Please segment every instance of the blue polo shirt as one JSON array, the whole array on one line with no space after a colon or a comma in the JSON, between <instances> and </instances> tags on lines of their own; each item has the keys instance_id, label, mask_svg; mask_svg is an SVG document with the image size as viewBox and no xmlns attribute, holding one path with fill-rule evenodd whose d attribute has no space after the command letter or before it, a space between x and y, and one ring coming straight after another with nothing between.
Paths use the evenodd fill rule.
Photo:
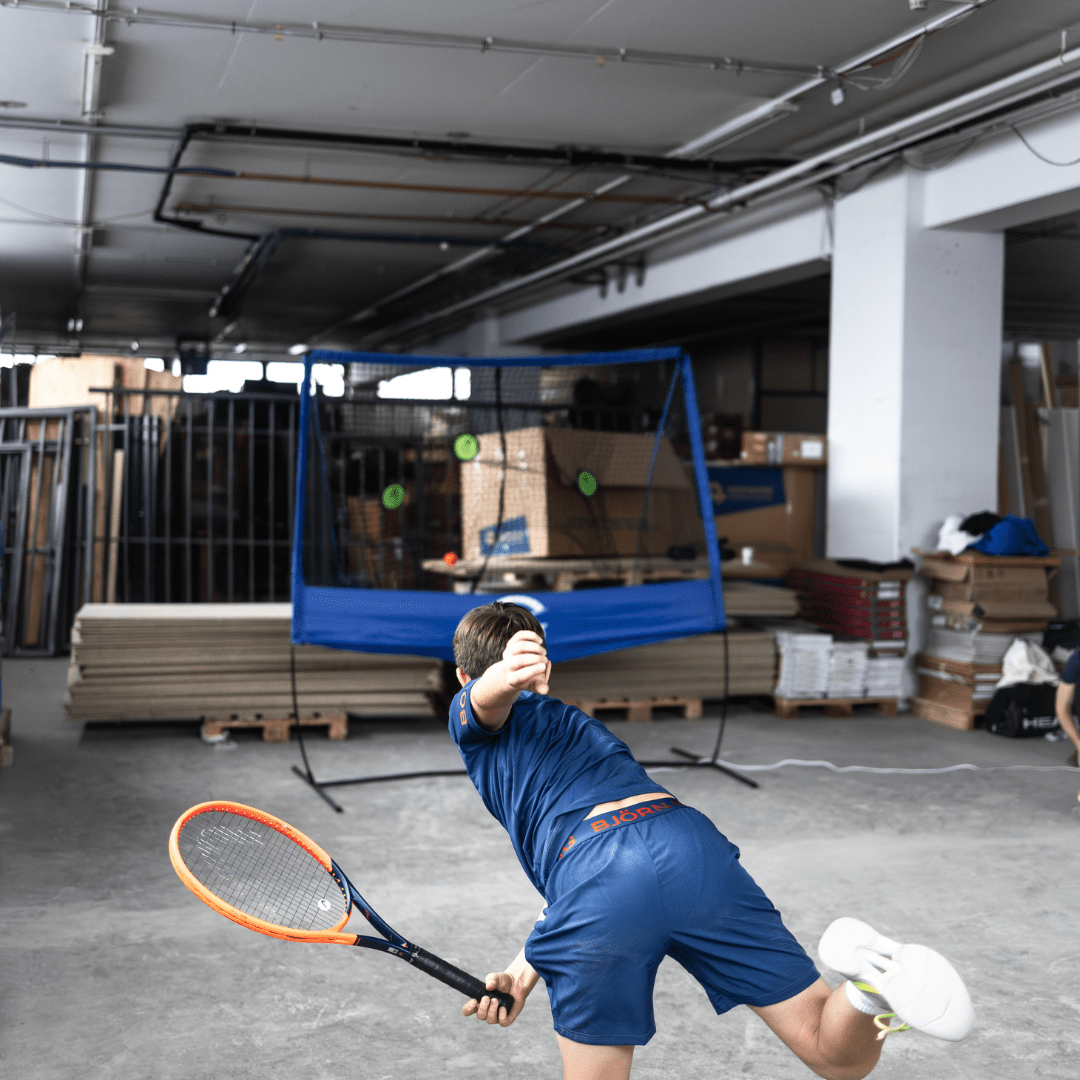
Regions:
<instances>
[{"instance_id":1,"label":"blue polo shirt","mask_svg":"<svg viewBox=\"0 0 1080 1080\"><path fill-rule=\"evenodd\" d=\"M467 771L486 807L507 831L523 869L541 894L564 836L596 804L663 790L634 758L626 745L596 720L557 699L523 691L499 732L484 730L473 714L470 697L475 679L456 694L450 707L449 729L459 749Z\"/></svg>"},{"instance_id":2,"label":"blue polo shirt","mask_svg":"<svg viewBox=\"0 0 1080 1080\"><path fill-rule=\"evenodd\" d=\"M1072 655L1066 663L1062 676L1062 681L1071 684L1076 684L1080 675L1080 649L1077 649Z\"/></svg>"}]
</instances>

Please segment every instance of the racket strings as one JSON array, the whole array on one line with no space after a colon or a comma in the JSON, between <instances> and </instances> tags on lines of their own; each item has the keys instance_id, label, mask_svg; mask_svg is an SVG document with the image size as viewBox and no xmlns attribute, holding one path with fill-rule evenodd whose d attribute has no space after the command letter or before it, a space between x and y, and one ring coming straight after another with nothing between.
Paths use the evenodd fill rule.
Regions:
<instances>
[{"instance_id":1,"label":"racket strings","mask_svg":"<svg viewBox=\"0 0 1080 1080\"><path fill-rule=\"evenodd\" d=\"M285 928L320 932L334 929L348 913L348 903L337 882L315 858L292 839L264 823L226 811L211 811L197 815L183 825L177 838L180 855L191 874L217 898L242 913Z\"/></svg>"}]
</instances>

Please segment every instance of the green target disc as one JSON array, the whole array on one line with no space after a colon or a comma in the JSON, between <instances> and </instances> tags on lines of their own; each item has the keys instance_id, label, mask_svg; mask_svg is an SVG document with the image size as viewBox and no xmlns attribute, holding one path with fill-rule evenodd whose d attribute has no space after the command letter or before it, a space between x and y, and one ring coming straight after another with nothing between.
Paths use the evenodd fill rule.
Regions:
<instances>
[{"instance_id":1,"label":"green target disc","mask_svg":"<svg viewBox=\"0 0 1080 1080\"><path fill-rule=\"evenodd\" d=\"M405 501L405 490L403 486L399 484L392 484L386 487L382 495L382 503L385 509L390 510L394 510L400 507Z\"/></svg>"},{"instance_id":2,"label":"green target disc","mask_svg":"<svg viewBox=\"0 0 1080 1080\"><path fill-rule=\"evenodd\" d=\"M589 471L582 471L578 474L577 481L578 487L582 494L589 498L595 494L598 485L595 477Z\"/></svg>"},{"instance_id":3,"label":"green target disc","mask_svg":"<svg viewBox=\"0 0 1080 1080\"><path fill-rule=\"evenodd\" d=\"M455 439L453 445L455 456L462 461L469 461L476 457L480 449L478 440L475 435L468 433L461 433Z\"/></svg>"}]
</instances>

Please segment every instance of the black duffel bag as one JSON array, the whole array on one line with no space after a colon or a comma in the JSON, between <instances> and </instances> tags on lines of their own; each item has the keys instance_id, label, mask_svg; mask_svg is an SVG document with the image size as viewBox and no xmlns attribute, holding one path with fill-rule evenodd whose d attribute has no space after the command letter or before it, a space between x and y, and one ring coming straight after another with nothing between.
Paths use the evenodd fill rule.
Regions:
<instances>
[{"instance_id":1,"label":"black duffel bag","mask_svg":"<svg viewBox=\"0 0 1080 1080\"><path fill-rule=\"evenodd\" d=\"M995 734L1012 738L1036 736L1059 728L1055 705L1056 687L1045 684L1019 683L997 690L986 711L983 721L984 728Z\"/></svg>"}]
</instances>

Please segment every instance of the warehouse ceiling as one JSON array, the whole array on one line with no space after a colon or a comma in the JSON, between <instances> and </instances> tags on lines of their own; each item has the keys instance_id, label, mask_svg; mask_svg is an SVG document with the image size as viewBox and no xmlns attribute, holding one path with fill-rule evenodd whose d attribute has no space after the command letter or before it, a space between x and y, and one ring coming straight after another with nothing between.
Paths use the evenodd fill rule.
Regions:
<instances>
[{"instance_id":1,"label":"warehouse ceiling","mask_svg":"<svg viewBox=\"0 0 1080 1080\"><path fill-rule=\"evenodd\" d=\"M0 309L10 344L22 351L132 350L158 356L179 351L278 355L293 345L406 348L476 313L470 299L764 176L838 143L1056 54L1068 29L1080 40L1076 0L931 0L916 11L908 0L678 0L660 6L648 0L372 0L362 4L331 0L206 0L136 7L109 0L0 0ZM1080 244L1048 236L1037 242L1068 268ZM587 260L544 286L588 276ZM796 289L789 302L805 312L809 300ZM783 317L784 290L768 299Z\"/></svg>"}]
</instances>

